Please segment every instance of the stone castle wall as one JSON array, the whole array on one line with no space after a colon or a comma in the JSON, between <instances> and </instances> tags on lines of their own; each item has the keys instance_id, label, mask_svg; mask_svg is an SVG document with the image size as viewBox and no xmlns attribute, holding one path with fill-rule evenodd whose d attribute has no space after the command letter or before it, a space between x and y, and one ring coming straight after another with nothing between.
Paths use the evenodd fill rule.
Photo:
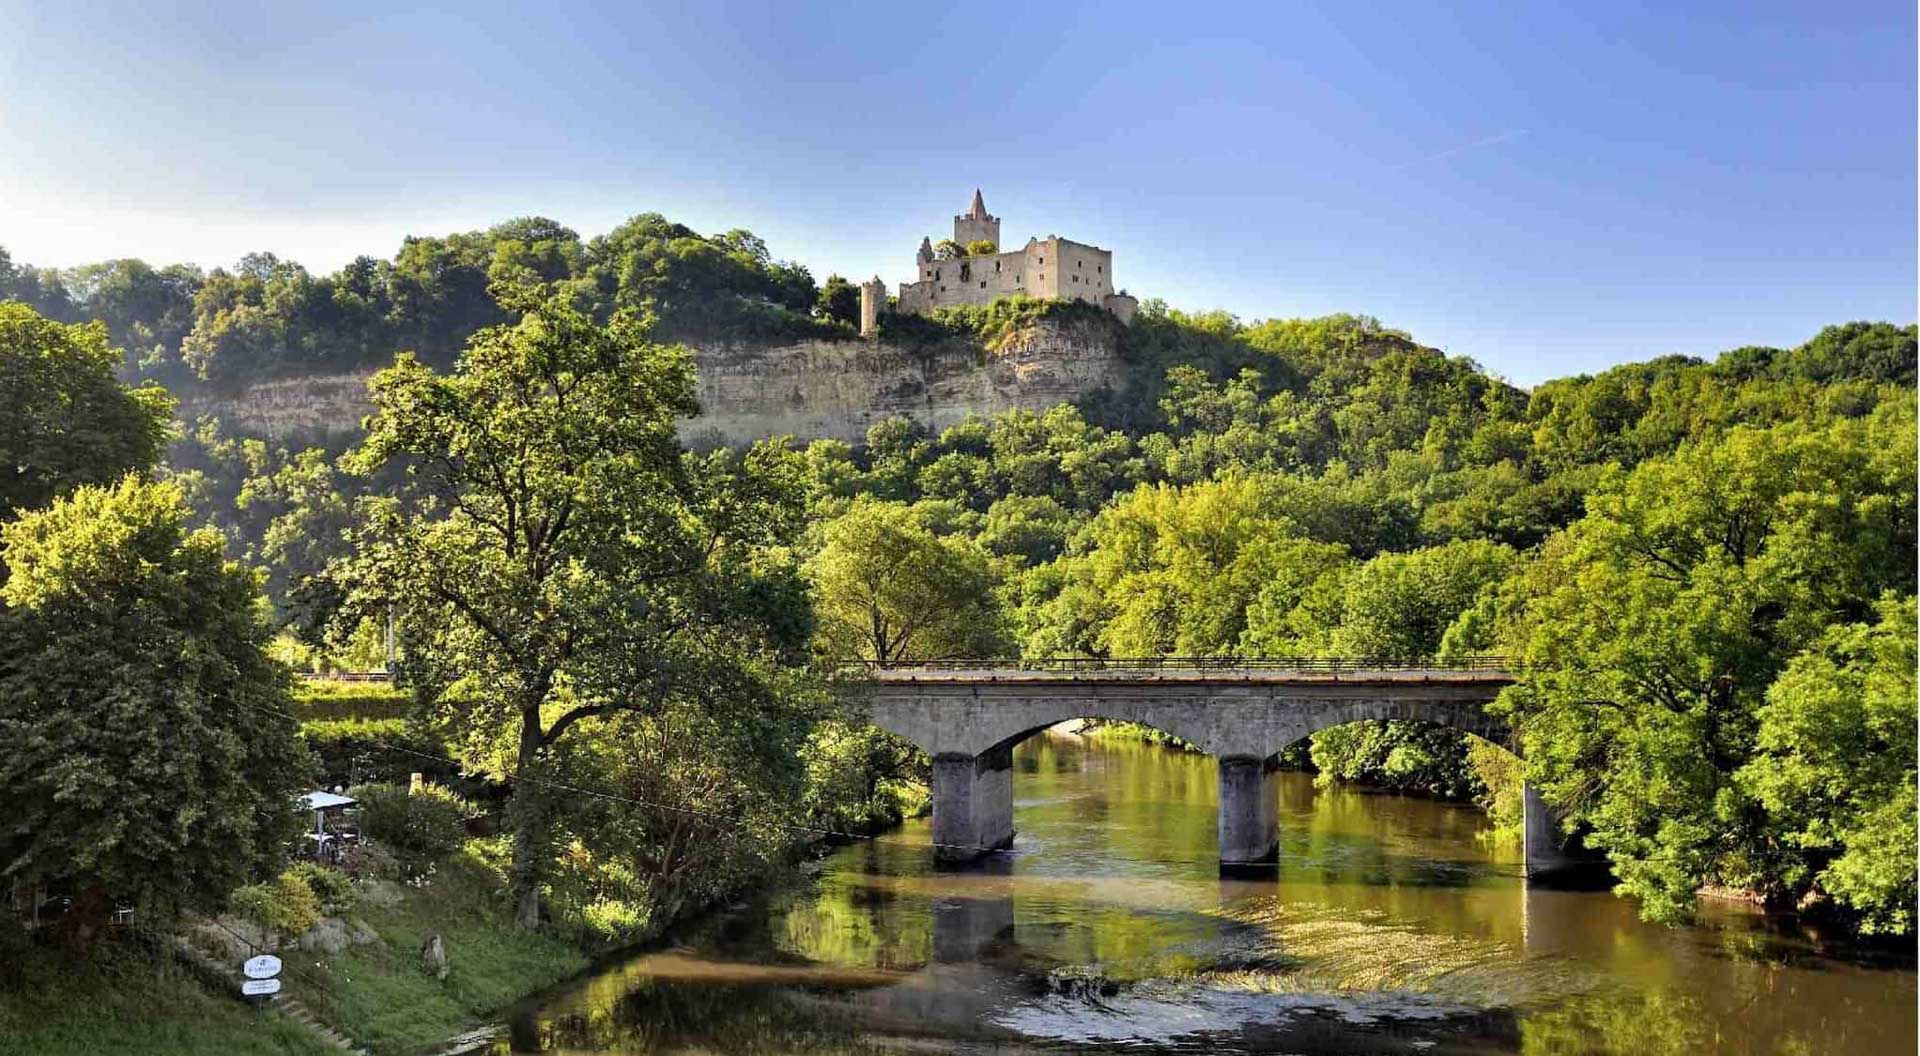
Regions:
<instances>
[{"instance_id":1,"label":"stone castle wall","mask_svg":"<svg viewBox=\"0 0 1920 1056\"><path fill-rule=\"evenodd\" d=\"M1100 305L1113 291L1111 251L1052 236L1045 240L1031 240L1022 250L968 258L922 262L917 269L918 281L900 286L898 310L920 314L951 305L983 305L1003 297L1021 295L1044 299L1081 300Z\"/></svg>"}]
</instances>

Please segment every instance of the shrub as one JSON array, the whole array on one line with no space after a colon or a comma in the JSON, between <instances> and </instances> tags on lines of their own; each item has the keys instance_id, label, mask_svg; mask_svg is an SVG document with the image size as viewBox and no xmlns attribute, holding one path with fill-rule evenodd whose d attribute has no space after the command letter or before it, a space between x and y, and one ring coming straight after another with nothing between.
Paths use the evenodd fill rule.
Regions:
<instances>
[{"instance_id":1,"label":"shrub","mask_svg":"<svg viewBox=\"0 0 1920 1056\"><path fill-rule=\"evenodd\" d=\"M314 680L296 682L293 694L293 713L301 720L344 719L399 719L409 716L414 700L408 691L377 683Z\"/></svg>"},{"instance_id":2,"label":"shrub","mask_svg":"<svg viewBox=\"0 0 1920 1056\"><path fill-rule=\"evenodd\" d=\"M230 900L231 909L237 915L260 926L271 933L289 937L297 936L312 927L322 916L320 901L304 876L289 869L271 882L248 885L234 891Z\"/></svg>"},{"instance_id":3,"label":"shrub","mask_svg":"<svg viewBox=\"0 0 1920 1056\"><path fill-rule=\"evenodd\" d=\"M357 880L398 880L404 873L397 857L381 845L363 842L349 847L343 853L340 859L340 868L350 877Z\"/></svg>"},{"instance_id":4,"label":"shrub","mask_svg":"<svg viewBox=\"0 0 1920 1056\"><path fill-rule=\"evenodd\" d=\"M327 786L352 783L379 783L404 781L415 771L439 781L457 777L458 766L445 758L443 746L437 738L400 718L380 719L342 719L306 721L301 726L301 736L320 761L322 780Z\"/></svg>"},{"instance_id":5,"label":"shrub","mask_svg":"<svg viewBox=\"0 0 1920 1056\"><path fill-rule=\"evenodd\" d=\"M429 784L412 794L404 787L382 784L358 786L348 793L360 803L362 835L382 844L398 858L407 875L419 876L460 847L465 837L465 822L477 813L469 803L445 789Z\"/></svg>"},{"instance_id":6,"label":"shrub","mask_svg":"<svg viewBox=\"0 0 1920 1056\"><path fill-rule=\"evenodd\" d=\"M356 894L350 877L345 871L315 862L303 861L296 863L287 870L287 874L297 876L304 880L317 898L323 912L330 916L339 916L351 910L356 900Z\"/></svg>"}]
</instances>

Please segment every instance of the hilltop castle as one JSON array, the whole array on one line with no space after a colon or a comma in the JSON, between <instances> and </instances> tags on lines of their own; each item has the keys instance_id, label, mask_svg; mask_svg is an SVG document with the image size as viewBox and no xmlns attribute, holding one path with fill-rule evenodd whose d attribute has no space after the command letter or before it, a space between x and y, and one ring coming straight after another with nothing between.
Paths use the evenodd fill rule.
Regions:
<instances>
[{"instance_id":1,"label":"hilltop castle","mask_svg":"<svg viewBox=\"0 0 1920 1056\"><path fill-rule=\"evenodd\" d=\"M967 212L954 217L952 241L962 252L973 246L983 251L961 255L938 254L930 240L924 237L916 255L918 281L901 284L895 309L903 313L926 314L938 308L956 305L985 304L1003 297L1022 295L1042 299L1080 300L1106 308L1123 323L1131 320L1138 302L1128 294L1114 292L1112 251L1056 236L1029 239L1022 249L1000 253L1000 218L988 214L978 188ZM888 296L886 284L877 277L861 285L861 333L872 334Z\"/></svg>"}]
</instances>

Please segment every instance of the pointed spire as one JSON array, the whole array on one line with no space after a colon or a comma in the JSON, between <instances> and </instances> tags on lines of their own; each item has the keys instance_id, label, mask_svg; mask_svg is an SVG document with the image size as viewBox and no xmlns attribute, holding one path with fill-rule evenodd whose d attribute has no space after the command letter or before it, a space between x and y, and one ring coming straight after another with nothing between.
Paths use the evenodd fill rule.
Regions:
<instances>
[{"instance_id":1,"label":"pointed spire","mask_svg":"<svg viewBox=\"0 0 1920 1056\"><path fill-rule=\"evenodd\" d=\"M982 220L988 218L981 191L976 187L969 211L966 215L968 219Z\"/></svg>"},{"instance_id":2,"label":"pointed spire","mask_svg":"<svg viewBox=\"0 0 1920 1056\"><path fill-rule=\"evenodd\" d=\"M917 260L922 263L928 262L934 259L935 254L929 237L923 237L917 255Z\"/></svg>"}]
</instances>

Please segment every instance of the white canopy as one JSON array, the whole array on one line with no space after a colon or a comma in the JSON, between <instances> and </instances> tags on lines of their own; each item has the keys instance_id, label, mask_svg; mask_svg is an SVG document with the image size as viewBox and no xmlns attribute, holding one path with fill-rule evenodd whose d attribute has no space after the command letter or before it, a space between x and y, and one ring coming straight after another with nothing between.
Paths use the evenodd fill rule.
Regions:
<instances>
[{"instance_id":1,"label":"white canopy","mask_svg":"<svg viewBox=\"0 0 1920 1056\"><path fill-rule=\"evenodd\" d=\"M299 802L304 809L319 810L353 805L358 801L349 797L325 791L313 791L303 795Z\"/></svg>"}]
</instances>

